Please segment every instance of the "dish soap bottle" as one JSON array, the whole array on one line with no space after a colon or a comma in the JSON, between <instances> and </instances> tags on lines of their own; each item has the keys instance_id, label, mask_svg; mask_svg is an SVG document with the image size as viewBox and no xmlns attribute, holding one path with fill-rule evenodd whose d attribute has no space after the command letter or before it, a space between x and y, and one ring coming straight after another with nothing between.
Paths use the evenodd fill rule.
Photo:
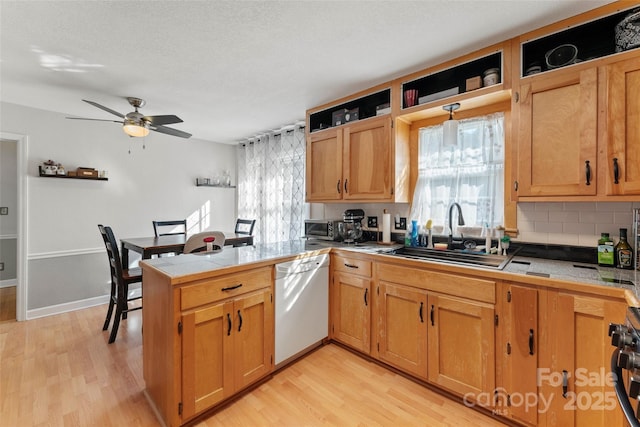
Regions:
<instances>
[{"instance_id":1,"label":"dish soap bottle","mask_svg":"<svg viewBox=\"0 0 640 427\"><path fill-rule=\"evenodd\" d=\"M631 247L627 241L627 228L620 228L620 238L619 242L615 246L615 267L622 269L633 269L633 251Z\"/></svg>"},{"instance_id":2,"label":"dish soap bottle","mask_svg":"<svg viewBox=\"0 0 640 427\"><path fill-rule=\"evenodd\" d=\"M601 233L601 238L598 240L597 255L598 266L610 267L614 267L614 245L613 240L609 237L609 233Z\"/></svg>"}]
</instances>

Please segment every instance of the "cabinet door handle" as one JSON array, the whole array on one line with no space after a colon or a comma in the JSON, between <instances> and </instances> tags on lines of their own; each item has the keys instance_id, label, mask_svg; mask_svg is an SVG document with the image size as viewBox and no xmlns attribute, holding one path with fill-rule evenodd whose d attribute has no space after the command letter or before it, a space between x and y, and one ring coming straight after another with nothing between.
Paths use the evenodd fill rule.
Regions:
<instances>
[{"instance_id":1,"label":"cabinet door handle","mask_svg":"<svg viewBox=\"0 0 640 427\"><path fill-rule=\"evenodd\" d=\"M360 267L357 265L344 263L344 266L350 268L354 269L358 269Z\"/></svg>"},{"instance_id":2,"label":"cabinet door handle","mask_svg":"<svg viewBox=\"0 0 640 427\"><path fill-rule=\"evenodd\" d=\"M227 287L225 287L220 290L224 291L229 291L237 289L243 286L242 284L236 284L238 285Z\"/></svg>"},{"instance_id":3,"label":"cabinet door handle","mask_svg":"<svg viewBox=\"0 0 640 427\"><path fill-rule=\"evenodd\" d=\"M243 320L240 309L237 312L239 318L238 333L239 331L240 333L243 322Z\"/></svg>"},{"instance_id":4,"label":"cabinet door handle","mask_svg":"<svg viewBox=\"0 0 640 427\"><path fill-rule=\"evenodd\" d=\"M420 302L419 314L420 322L423 323L424 323L423 314L423 302Z\"/></svg>"},{"instance_id":5,"label":"cabinet door handle","mask_svg":"<svg viewBox=\"0 0 640 427\"><path fill-rule=\"evenodd\" d=\"M430 316L430 320L433 327L435 325L434 318L434 305L431 305Z\"/></svg>"},{"instance_id":6,"label":"cabinet door handle","mask_svg":"<svg viewBox=\"0 0 640 427\"><path fill-rule=\"evenodd\" d=\"M232 327L232 323L230 315L230 313L227 313L228 328L227 335L228 336L230 335Z\"/></svg>"},{"instance_id":7,"label":"cabinet door handle","mask_svg":"<svg viewBox=\"0 0 640 427\"><path fill-rule=\"evenodd\" d=\"M587 160L585 162L585 168L586 184L587 186L590 185L591 175L591 171L590 162L591 161Z\"/></svg>"},{"instance_id":8,"label":"cabinet door handle","mask_svg":"<svg viewBox=\"0 0 640 427\"><path fill-rule=\"evenodd\" d=\"M568 372L565 370L563 370L562 373L562 395L565 399L567 397L568 387Z\"/></svg>"},{"instance_id":9,"label":"cabinet door handle","mask_svg":"<svg viewBox=\"0 0 640 427\"><path fill-rule=\"evenodd\" d=\"M614 180L614 184L619 184L619 173L620 173L619 169L618 160L617 158L613 158L613 164Z\"/></svg>"},{"instance_id":10,"label":"cabinet door handle","mask_svg":"<svg viewBox=\"0 0 640 427\"><path fill-rule=\"evenodd\" d=\"M340 194L341 192L341 185L340 187L341 180L339 179L337 183L337 193Z\"/></svg>"},{"instance_id":11,"label":"cabinet door handle","mask_svg":"<svg viewBox=\"0 0 640 427\"><path fill-rule=\"evenodd\" d=\"M347 183L348 185L348 179L345 179L344 185L344 189L345 193L348 193L348 188Z\"/></svg>"},{"instance_id":12,"label":"cabinet door handle","mask_svg":"<svg viewBox=\"0 0 640 427\"><path fill-rule=\"evenodd\" d=\"M368 293L368 288L365 289L364 298L364 302L365 306L368 306L368 297L367 299Z\"/></svg>"},{"instance_id":13,"label":"cabinet door handle","mask_svg":"<svg viewBox=\"0 0 640 427\"><path fill-rule=\"evenodd\" d=\"M530 329L529 334L529 353L530 355L534 355L534 330L532 329Z\"/></svg>"}]
</instances>

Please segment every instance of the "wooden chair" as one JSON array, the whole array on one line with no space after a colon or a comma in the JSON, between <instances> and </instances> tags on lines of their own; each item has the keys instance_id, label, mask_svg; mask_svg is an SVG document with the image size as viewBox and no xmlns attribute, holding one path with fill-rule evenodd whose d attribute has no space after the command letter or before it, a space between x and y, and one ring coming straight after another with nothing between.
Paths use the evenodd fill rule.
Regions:
<instances>
[{"instance_id":1,"label":"wooden chair","mask_svg":"<svg viewBox=\"0 0 640 427\"><path fill-rule=\"evenodd\" d=\"M116 240L111 227L98 224L98 227L103 238L107 252L111 276L111 290L107 315L103 326L103 330L107 330L115 307L115 315L108 343L114 343L118 330L120 319L127 319L127 312L142 309L141 305L129 309L129 302L137 300L142 298L142 296L129 297L129 285L133 283L142 283L142 273L140 268L127 269L123 268Z\"/></svg>"},{"instance_id":2,"label":"wooden chair","mask_svg":"<svg viewBox=\"0 0 640 427\"><path fill-rule=\"evenodd\" d=\"M256 221L255 219L252 220L248 219L244 219L238 218L236 222L235 229L235 233L238 234L252 235Z\"/></svg>"},{"instance_id":3,"label":"wooden chair","mask_svg":"<svg viewBox=\"0 0 640 427\"><path fill-rule=\"evenodd\" d=\"M190 236L186 241L183 252L184 254L195 253L215 252L220 251L224 247L225 237L224 233L219 231L206 231ZM212 245L212 250L208 251L207 248L207 239L211 237L215 238Z\"/></svg>"},{"instance_id":4,"label":"wooden chair","mask_svg":"<svg viewBox=\"0 0 640 427\"><path fill-rule=\"evenodd\" d=\"M152 220L155 236L156 237L168 235L178 235L182 234L186 236L187 232L187 223L186 218L182 220L153 221ZM158 228L163 228L166 227L171 227L171 229L167 231L163 231ZM175 231L177 227L178 231Z\"/></svg>"}]
</instances>

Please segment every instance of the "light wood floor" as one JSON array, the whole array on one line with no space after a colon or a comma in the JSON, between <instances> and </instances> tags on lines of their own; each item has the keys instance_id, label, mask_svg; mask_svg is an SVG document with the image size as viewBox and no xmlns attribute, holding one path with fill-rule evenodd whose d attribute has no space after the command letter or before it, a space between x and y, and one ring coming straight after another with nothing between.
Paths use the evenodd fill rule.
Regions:
<instances>
[{"instance_id":1,"label":"light wood floor","mask_svg":"<svg viewBox=\"0 0 640 427\"><path fill-rule=\"evenodd\" d=\"M25 322L5 322L0 325L0 426L159 426L143 394L141 339L141 311L130 313L129 319L123 322L115 344L107 345L107 332L101 332L106 305ZM451 401L381 367L363 359L336 345L327 345L279 372L274 377L251 392L199 424L199 426L394 426L498 426L502 424L471 409Z\"/></svg>"},{"instance_id":2,"label":"light wood floor","mask_svg":"<svg viewBox=\"0 0 640 427\"><path fill-rule=\"evenodd\" d=\"M16 319L16 286L9 286L11 287L0 288L0 322Z\"/></svg>"}]
</instances>

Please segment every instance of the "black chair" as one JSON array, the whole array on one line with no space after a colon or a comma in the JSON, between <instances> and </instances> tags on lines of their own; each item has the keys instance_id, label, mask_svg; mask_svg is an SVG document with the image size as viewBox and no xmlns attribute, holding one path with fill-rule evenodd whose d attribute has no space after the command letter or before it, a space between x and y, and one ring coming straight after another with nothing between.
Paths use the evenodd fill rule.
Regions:
<instances>
[{"instance_id":1,"label":"black chair","mask_svg":"<svg viewBox=\"0 0 640 427\"><path fill-rule=\"evenodd\" d=\"M129 297L129 285L133 283L142 283L142 273L140 268L127 269L123 268L116 240L110 226L97 225L99 229L104 241L108 256L111 275L111 291L108 310L105 321L103 326L103 330L107 330L111 321L114 307L115 309L115 315L108 343L114 343L118 330L120 319L126 319L129 311L140 310L142 306L129 307L129 302L143 298L140 296Z\"/></svg>"},{"instance_id":2,"label":"black chair","mask_svg":"<svg viewBox=\"0 0 640 427\"><path fill-rule=\"evenodd\" d=\"M252 235L256 221L257 220L242 219L238 218L236 222L235 229L235 233L238 234Z\"/></svg>"},{"instance_id":3,"label":"black chair","mask_svg":"<svg viewBox=\"0 0 640 427\"><path fill-rule=\"evenodd\" d=\"M156 237L168 235L181 235L181 234L186 236L187 232L187 223L186 218L182 220L153 221L152 220L155 236ZM164 228L166 227L171 227L169 231L163 231L159 228ZM178 231L175 230L178 229Z\"/></svg>"}]
</instances>

